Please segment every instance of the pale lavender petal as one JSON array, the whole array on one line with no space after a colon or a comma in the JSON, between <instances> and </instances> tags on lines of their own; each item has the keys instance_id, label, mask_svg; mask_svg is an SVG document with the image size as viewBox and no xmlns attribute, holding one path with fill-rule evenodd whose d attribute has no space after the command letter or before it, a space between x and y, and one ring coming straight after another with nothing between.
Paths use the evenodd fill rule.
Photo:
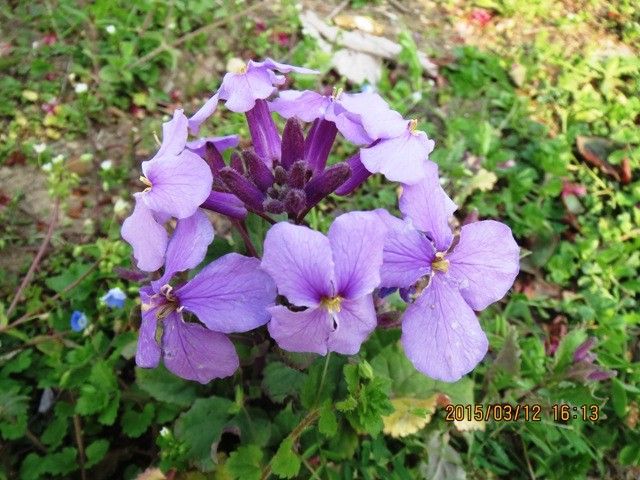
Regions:
<instances>
[{"instance_id":1,"label":"pale lavender petal","mask_svg":"<svg viewBox=\"0 0 640 480\"><path fill-rule=\"evenodd\" d=\"M370 92L352 94L344 94L339 97L338 101L343 108L349 113L359 115L361 123L368 136L372 139L384 139L396 137L400 135L406 130L408 122L397 112L391 109L387 103L379 94Z\"/></svg>"},{"instance_id":2,"label":"pale lavender petal","mask_svg":"<svg viewBox=\"0 0 640 480\"><path fill-rule=\"evenodd\" d=\"M397 228L403 228L406 222L401 219L390 214L386 209L382 208L377 209L372 212L375 212L383 223L387 231Z\"/></svg>"},{"instance_id":3,"label":"pale lavender petal","mask_svg":"<svg viewBox=\"0 0 640 480\"><path fill-rule=\"evenodd\" d=\"M377 324L377 319L372 295L366 295L359 298L342 300L340 311L333 314L333 318L335 322L335 330L329 334L327 345L328 350L347 355L352 355L358 352L362 344L375 328Z\"/></svg>"},{"instance_id":4,"label":"pale lavender petal","mask_svg":"<svg viewBox=\"0 0 640 480\"><path fill-rule=\"evenodd\" d=\"M268 325L269 333L282 349L293 352L310 352L325 355L327 351L327 343L329 336L333 330L333 322L327 310L321 307L312 308L299 312L293 312L282 306L270 307L271 320Z\"/></svg>"},{"instance_id":5,"label":"pale lavender petal","mask_svg":"<svg viewBox=\"0 0 640 480\"><path fill-rule=\"evenodd\" d=\"M203 203L201 207L226 215L232 218L243 219L247 216L247 211L242 201L233 194L225 192L212 191L207 199Z\"/></svg>"},{"instance_id":6,"label":"pale lavender petal","mask_svg":"<svg viewBox=\"0 0 640 480\"><path fill-rule=\"evenodd\" d=\"M323 118L328 107L332 101L331 97L325 96L313 91L284 90L279 92L278 97L269 103L269 107L271 111L275 111L281 116L287 119L294 117L306 122L311 122L316 119Z\"/></svg>"},{"instance_id":7,"label":"pale lavender petal","mask_svg":"<svg viewBox=\"0 0 640 480\"><path fill-rule=\"evenodd\" d=\"M165 155L172 156L177 156L184 150L188 134L188 121L182 109L175 109L172 120L164 123L163 128L162 143L160 148L154 157L155 159Z\"/></svg>"},{"instance_id":8,"label":"pale lavender petal","mask_svg":"<svg viewBox=\"0 0 640 480\"><path fill-rule=\"evenodd\" d=\"M444 191L439 183L438 170L434 163L427 166L427 174L422 181L414 185L405 185L399 202L399 207L402 213L413 222L414 226L419 230L427 233L434 242L438 251L447 251L453 239L453 234L449 225L449 221L457 207Z\"/></svg>"},{"instance_id":9,"label":"pale lavender petal","mask_svg":"<svg viewBox=\"0 0 640 480\"><path fill-rule=\"evenodd\" d=\"M142 307L142 322L140 328L135 359L138 366L144 368L154 368L158 366L161 354L161 349L156 339L157 319L156 315L158 308L153 306L150 301L149 296L145 295L141 291Z\"/></svg>"},{"instance_id":10,"label":"pale lavender petal","mask_svg":"<svg viewBox=\"0 0 640 480\"><path fill-rule=\"evenodd\" d=\"M219 100L219 95L220 94L216 93L188 120L188 125L190 132L194 135L198 134L202 123L204 123L215 111L217 107Z\"/></svg>"},{"instance_id":11,"label":"pale lavender petal","mask_svg":"<svg viewBox=\"0 0 640 480\"><path fill-rule=\"evenodd\" d=\"M401 341L408 358L419 371L432 378L448 382L456 381L469 372L483 359L488 349L488 341L473 311L466 303L457 289L446 282L441 275L435 275L429 285L415 303L409 305L402 319L402 336Z\"/></svg>"},{"instance_id":12,"label":"pale lavender petal","mask_svg":"<svg viewBox=\"0 0 640 480\"><path fill-rule=\"evenodd\" d=\"M510 228L505 224L491 220L485 220L462 226L459 242L447 257L450 263L448 274L460 284L460 292L470 307L477 311L482 310L503 297L511 287L519 271L519 248L513 237Z\"/></svg>"},{"instance_id":13,"label":"pale lavender petal","mask_svg":"<svg viewBox=\"0 0 640 480\"><path fill-rule=\"evenodd\" d=\"M275 90L272 78L268 70L249 67L245 73L227 73L224 77L223 82L219 91L220 98L226 100L226 106L229 110L240 113L246 112L252 109L257 99L265 99L271 95Z\"/></svg>"},{"instance_id":14,"label":"pale lavender petal","mask_svg":"<svg viewBox=\"0 0 640 480\"><path fill-rule=\"evenodd\" d=\"M186 150L176 157L163 157L143 164L143 170L152 185L149 190L142 193L142 198L148 207L153 210L166 213L179 218L191 216L210 194L213 178L210 168L204 160L192 152Z\"/></svg>"},{"instance_id":15,"label":"pale lavender petal","mask_svg":"<svg viewBox=\"0 0 640 480\"><path fill-rule=\"evenodd\" d=\"M270 58L266 58L263 62L256 62L251 59L248 63L249 67L267 67L265 68L276 70L282 73L288 73L292 72L304 74L316 74L320 73L316 70L309 69L304 67L299 67L281 63L277 62Z\"/></svg>"},{"instance_id":16,"label":"pale lavender petal","mask_svg":"<svg viewBox=\"0 0 640 480\"><path fill-rule=\"evenodd\" d=\"M337 217L329 229L328 236L330 242L335 267L336 289L337 295L349 299L358 298L371 293L380 284L380 269L383 258L383 249L386 231L384 225L375 212L350 212Z\"/></svg>"},{"instance_id":17,"label":"pale lavender petal","mask_svg":"<svg viewBox=\"0 0 640 480\"><path fill-rule=\"evenodd\" d=\"M164 227L156 221L152 212L140 198L140 194L135 194L135 205L133 213L123 222L121 232L122 238L132 246L136 264L141 270L148 271L154 271L162 267L164 263L164 257L168 241L168 236Z\"/></svg>"},{"instance_id":18,"label":"pale lavender petal","mask_svg":"<svg viewBox=\"0 0 640 480\"><path fill-rule=\"evenodd\" d=\"M358 115L352 114L335 109L329 108L324 119L334 122L337 128L344 137L350 142L356 145L370 145L375 139L368 135L362 124L361 119Z\"/></svg>"},{"instance_id":19,"label":"pale lavender petal","mask_svg":"<svg viewBox=\"0 0 640 480\"><path fill-rule=\"evenodd\" d=\"M409 287L414 284L421 278L431 273L431 265L435 257L434 247L426 236L408 224L404 224L397 228L391 229L387 234L384 250L384 261L381 271L381 285L387 287Z\"/></svg>"},{"instance_id":20,"label":"pale lavender petal","mask_svg":"<svg viewBox=\"0 0 640 480\"><path fill-rule=\"evenodd\" d=\"M162 277L153 283L156 291L165 284L177 273L194 268L200 264L205 257L209 244L213 241L214 235L214 230L212 224L203 211L199 209L192 216L178 220L176 228L172 235L167 248L164 273Z\"/></svg>"},{"instance_id":21,"label":"pale lavender petal","mask_svg":"<svg viewBox=\"0 0 640 480\"><path fill-rule=\"evenodd\" d=\"M274 280L278 288L278 292L295 305L311 307L317 306L323 297L332 297L335 293L334 263L332 258L330 240L320 233L303 226L297 226L284 222L280 222L270 228L264 242L264 252L261 266Z\"/></svg>"},{"instance_id":22,"label":"pale lavender petal","mask_svg":"<svg viewBox=\"0 0 640 480\"><path fill-rule=\"evenodd\" d=\"M235 253L231 253L219 258L204 268L190 281L175 292L180 304L184 309L193 313L211 330L224 333L248 331L264 324L270 319L266 308L274 304L277 289L270 277L260 269L259 259L247 257Z\"/></svg>"},{"instance_id":23,"label":"pale lavender petal","mask_svg":"<svg viewBox=\"0 0 640 480\"><path fill-rule=\"evenodd\" d=\"M425 177L428 163L432 163L428 159L429 153L433 150L434 142L428 139L423 132L411 132L407 130L404 134L393 138L384 140L368 148L362 148L360 154L363 165L372 173L382 173L387 179L408 184L415 184Z\"/></svg>"},{"instance_id":24,"label":"pale lavender petal","mask_svg":"<svg viewBox=\"0 0 640 480\"><path fill-rule=\"evenodd\" d=\"M186 148L203 158L205 158L206 152L206 144L210 143L214 145L218 152L222 152L227 149L237 147L239 143L239 135L226 135L228 136L214 137L206 137L191 141L186 143Z\"/></svg>"},{"instance_id":25,"label":"pale lavender petal","mask_svg":"<svg viewBox=\"0 0 640 480\"><path fill-rule=\"evenodd\" d=\"M163 320L163 330L162 343L164 363L168 370L183 378L196 381L205 384L216 378L228 377L234 373L239 366L239 360L233 344L224 334L209 330L200 325L193 323L185 323L179 313L173 312Z\"/></svg>"}]
</instances>

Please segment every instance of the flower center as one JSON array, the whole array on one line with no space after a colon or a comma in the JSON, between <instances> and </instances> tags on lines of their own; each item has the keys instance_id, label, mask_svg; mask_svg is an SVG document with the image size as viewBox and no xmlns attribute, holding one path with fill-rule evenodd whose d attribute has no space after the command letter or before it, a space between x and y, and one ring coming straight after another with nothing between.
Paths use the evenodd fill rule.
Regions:
<instances>
[{"instance_id":1,"label":"flower center","mask_svg":"<svg viewBox=\"0 0 640 480\"><path fill-rule=\"evenodd\" d=\"M343 92L343 88L339 87L333 87L333 89L331 97L333 100L337 100L339 99Z\"/></svg>"},{"instance_id":2,"label":"flower center","mask_svg":"<svg viewBox=\"0 0 640 480\"><path fill-rule=\"evenodd\" d=\"M410 133L416 135L417 130L418 120L416 119L411 119L409 122L409 127L408 125L409 131Z\"/></svg>"},{"instance_id":3,"label":"flower center","mask_svg":"<svg viewBox=\"0 0 640 480\"><path fill-rule=\"evenodd\" d=\"M449 261L445 257L445 252L438 252L435 254L435 258L431 265L432 269L435 271L439 271L447 274L449 267Z\"/></svg>"},{"instance_id":4,"label":"flower center","mask_svg":"<svg viewBox=\"0 0 640 480\"><path fill-rule=\"evenodd\" d=\"M172 293L173 288L170 285L166 284L160 288L160 295L165 296L166 302L157 310L156 316L159 320L167 317L171 313L176 310L180 311L182 307L179 307L178 302L176 296Z\"/></svg>"},{"instance_id":5,"label":"flower center","mask_svg":"<svg viewBox=\"0 0 640 480\"><path fill-rule=\"evenodd\" d=\"M144 192L150 191L152 187L152 183L151 182L148 178L143 175L142 174L139 178L139 179L143 184L147 186L147 188L145 188Z\"/></svg>"},{"instance_id":6,"label":"flower center","mask_svg":"<svg viewBox=\"0 0 640 480\"><path fill-rule=\"evenodd\" d=\"M246 73L247 69L247 64L243 61L240 59L237 58L230 60L227 66L228 70L233 73L238 74L242 74Z\"/></svg>"},{"instance_id":7,"label":"flower center","mask_svg":"<svg viewBox=\"0 0 640 480\"><path fill-rule=\"evenodd\" d=\"M327 309L329 313L336 313L341 311L341 305L343 298L339 296L335 296L333 297L324 297L321 301L322 306Z\"/></svg>"}]
</instances>

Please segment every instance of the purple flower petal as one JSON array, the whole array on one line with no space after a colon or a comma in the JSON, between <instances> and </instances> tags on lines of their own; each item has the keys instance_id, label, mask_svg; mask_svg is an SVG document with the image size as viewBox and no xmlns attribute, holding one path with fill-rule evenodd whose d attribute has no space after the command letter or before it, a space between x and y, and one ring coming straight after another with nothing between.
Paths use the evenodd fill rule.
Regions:
<instances>
[{"instance_id":1,"label":"purple flower petal","mask_svg":"<svg viewBox=\"0 0 640 480\"><path fill-rule=\"evenodd\" d=\"M462 295L471 308L477 311L482 310L503 297L511 287L519 271L519 248L512 235L510 228L505 224L491 220L485 220L462 226L459 242L447 257L450 263L449 268L449 275L454 279L459 282Z\"/></svg>"},{"instance_id":2,"label":"purple flower petal","mask_svg":"<svg viewBox=\"0 0 640 480\"><path fill-rule=\"evenodd\" d=\"M466 303L456 288L451 286L439 275L432 277L432 281L415 303L409 305L402 319L402 343L407 357L419 371L432 378L448 382L454 382L473 369L484 357L488 349L488 341L473 311Z\"/></svg>"},{"instance_id":3,"label":"purple flower petal","mask_svg":"<svg viewBox=\"0 0 640 480\"><path fill-rule=\"evenodd\" d=\"M276 70L282 73L288 73L292 72L304 74L316 74L320 73L316 70L314 70L303 67L294 66L277 62L272 59L268 57L264 61L260 62L256 62L252 60L248 62L249 67L265 67L269 69Z\"/></svg>"},{"instance_id":4,"label":"purple flower petal","mask_svg":"<svg viewBox=\"0 0 640 480\"><path fill-rule=\"evenodd\" d=\"M141 289L140 293L142 304L142 319L137 346L136 357L136 364L143 368L154 368L158 366L161 355L161 349L156 340L157 320L156 314L158 309L154 304L151 298L152 292L148 287Z\"/></svg>"},{"instance_id":5,"label":"purple flower petal","mask_svg":"<svg viewBox=\"0 0 640 480\"><path fill-rule=\"evenodd\" d=\"M275 90L273 83L273 79L268 70L260 68L256 68L249 64L245 73L236 73L230 72L225 75L219 91L220 98L226 100L226 106L229 110L240 113L246 112L252 109L258 99L265 99L271 95Z\"/></svg>"},{"instance_id":6,"label":"purple flower petal","mask_svg":"<svg viewBox=\"0 0 640 480\"><path fill-rule=\"evenodd\" d=\"M433 246L427 237L409 224L403 224L398 228L391 229L387 234L384 250L384 261L381 271L381 285L388 287L409 287L415 283L421 278L431 273L431 265L435 257L435 252Z\"/></svg>"},{"instance_id":7,"label":"purple flower petal","mask_svg":"<svg viewBox=\"0 0 640 480\"><path fill-rule=\"evenodd\" d=\"M334 122L339 132L350 142L356 145L370 145L375 139L368 135L362 124L361 119L358 115L329 108L325 117L326 120Z\"/></svg>"},{"instance_id":8,"label":"purple flower petal","mask_svg":"<svg viewBox=\"0 0 640 480\"><path fill-rule=\"evenodd\" d=\"M254 106L246 112L247 121L254 149L256 153L264 162L267 166L271 167L275 160L280 159L281 149L281 140L277 128L269 111L267 103L263 100L257 99Z\"/></svg>"},{"instance_id":9,"label":"purple flower petal","mask_svg":"<svg viewBox=\"0 0 640 480\"><path fill-rule=\"evenodd\" d=\"M327 341L333 329L333 322L327 310L321 307L312 308L299 312L293 312L282 306L270 307L271 320L268 325L269 333L282 349L292 352L311 352L326 355L327 351Z\"/></svg>"},{"instance_id":10,"label":"purple flower petal","mask_svg":"<svg viewBox=\"0 0 640 480\"><path fill-rule=\"evenodd\" d=\"M305 122L311 122L316 119L323 118L329 106L332 102L332 98L313 91L284 90L279 92L278 97L269 103L270 110L276 112L281 116L287 119L296 118Z\"/></svg>"},{"instance_id":11,"label":"purple flower petal","mask_svg":"<svg viewBox=\"0 0 640 480\"><path fill-rule=\"evenodd\" d=\"M152 284L155 291L159 291L160 287L169 282L176 273L194 268L201 263L205 256L209 245L213 241L214 235L214 230L212 224L202 210L198 210L192 216L187 218L178 220L176 228L168 244L165 260L165 267L163 276Z\"/></svg>"},{"instance_id":12,"label":"purple flower petal","mask_svg":"<svg viewBox=\"0 0 640 480\"><path fill-rule=\"evenodd\" d=\"M375 212L350 212L337 217L329 229L328 235L333 255L333 262L335 266L336 293L342 297L350 299L358 298L371 293L380 284L380 269L383 259L382 255L386 232L383 223Z\"/></svg>"},{"instance_id":13,"label":"purple flower petal","mask_svg":"<svg viewBox=\"0 0 640 480\"><path fill-rule=\"evenodd\" d=\"M424 132L411 132L407 129L404 133L397 137L384 140L368 148L362 148L360 154L363 165L372 173L382 173L387 179L408 184L415 184L425 177L428 163L432 163L428 159L429 153L433 150L434 142L428 139Z\"/></svg>"},{"instance_id":14,"label":"purple flower petal","mask_svg":"<svg viewBox=\"0 0 640 480\"><path fill-rule=\"evenodd\" d=\"M438 251L447 251L453 239L453 234L448 222L457 207L440 186L437 165L429 164L425 178L419 184L403 186L403 192L400 198L399 205L401 212L412 221L414 226L419 230L427 233L434 242Z\"/></svg>"},{"instance_id":15,"label":"purple flower petal","mask_svg":"<svg viewBox=\"0 0 640 480\"><path fill-rule=\"evenodd\" d=\"M163 320L163 334L162 339L164 363L168 370L183 378L196 381L205 384L216 378L228 377L234 373L239 366L239 360L233 344L224 334L208 330L200 325L192 323L185 323L179 313L174 312Z\"/></svg>"},{"instance_id":16,"label":"purple flower petal","mask_svg":"<svg viewBox=\"0 0 640 480\"><path fill-rule=\"evenodd\" d=\"M355 299L347 299L342 301L340 311L334 314L334 319L336 326L335 330L329 334L327 346L327 350L347 355L352 355L358 352L362 344L375 328L377 324L377 319L372 295L366 295Z\"/></svg>"},{"instance_id":17,"label":"purple flower petal","mask_svg":"<svg viewBox=\"0 0 640 480\"><path fill-rule=\"evenodd\" d=\"M190 132L194 135L198 134L202 123L204 123L215 111L217 107L219 100L219 95L220 94L216 93L188 120L188 125Z\"/></svg>"},{"instance_id":18,"label":"purple flower petal","mask_svg":"<svg viewBox=\"0 0 640 480\"><path fill-rule=\"evenodd\" d=\"M186 150L176 157L167 156L143 163L143 172L152 185L148 190L142 193L142 197L148 208L174 216L178 218L183 218L191 216L210 193L213 179L210 168L204 160L192 152Z\"/></svg>"},{"instance_id":19,"label":"purple flower petal","mask_svg":"<svg viewBox=\"0 0 640 480\"><path fill-rule=\"evenodd\" d=\"M323 297L332 297L336 292L331 289L335 287L334 266L329 239L322 234L303 226L297 226L284 222L280 222L270 228L264 242L264 253L261 266L274 280L280 294L285 296L292 303L299 306L316 307Z\"/></svg>"},{"instance_id":20,"label":"purple flower petal","mask_svg":"<svg viewBox=\"0 0 640 480\"><path fill-rule=\"evenodd\" d=\"M163 128L162 143L160 148L153 158L156 159L165 156L174 157L178 155L184 150L188 135L188 121L182 109L175 109L172 120L164 123Z\"/></svg>"},{"instance_id":21,"label":"purple flower petal","mask_svg":"<svg viewBox=\"0 0 640 480\"><path fill-rule=\"evenodd\" d=\"M270 319L266 308L274 304L276 293L275 285L269 276L259 268L260 264L258 259L243 256L235 253L231 253L221 257L204 268L190 281L175 292L180 304L184 309L193 313L211 330L226 333L248 331L264 324Z\"/></svg>"},{"instance_id":22,"label":"purple flower petal","mask_svg":"<svg viewBox=\"0 0 640 480\"><path fill-rule=\"evenodd\" d=\"M354 114L360 116L360 122L368 136L373 140L380 139L394 138L402 134L406 129L407 123L398 112L391 109L387 103L379 94L370 92L364 92L353 94L344 94L339 97L338 101L341 107L352 115Z\"/></svg>"},{"instance_id":23,"label":"purple flower petal","mask_svg":"<svg viewBox=\"0 0 640 480\"><path fill-rule=\"evenodd\" d=\"M162 267L164 263L164 257L168 241L168 236L166 230L162 225L158 224L152 212L139 197L143 194L134 194L135 198L135 205L133 213L123 222L121 232L122 238L132 246L136 264L141 270L148 271L154 271Z\"/></svg>"},{"instance_id":24,"label":"purple flower petal","mask_svg":"<svg viewBox=\"0 0 640 480\"><path fill-rule=\"evenodd\" d=\"M206 151L206 144L210 143L214 145L218 152L222 152L228 149L237 147L239 143L239 135L226 135L228 136L216 137L206 137L191 141L186 143L186 148L201 157L205 159Z\"/></svg>"}]
</instances>

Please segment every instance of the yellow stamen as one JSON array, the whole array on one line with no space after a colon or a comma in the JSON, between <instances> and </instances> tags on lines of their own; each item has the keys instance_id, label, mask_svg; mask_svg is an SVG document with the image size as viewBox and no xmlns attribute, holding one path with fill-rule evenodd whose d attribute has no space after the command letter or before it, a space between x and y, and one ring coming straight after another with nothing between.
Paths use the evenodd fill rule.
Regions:
<instances>
[{"instance_id":1,"label":"yellow stamen","mask_svg":"<svg viewBox=\"0 0 640 480\"><path fill-rule=\"evenodd\" d=\"M343 88L339 87L333 87L333 89L331 97L335 100L339 99L343 92Z\"/></svg>"},{"instance_id":2,"label":"yellow stamen","mask_svg":"<svg viewBox=\"0 0 640 480\"><path fill-rule=\"evenodd\" d=\"M416 119L411 119L409 122L409 129L410 133L415 134L416 130L417 130L418 120Z\"/></svg>"},{"instance_id":3,"label":"yellow stamen","mask_svg":"<svg viewBox=\"0 0 640 480\"><path fill-rule=\"evenodd\" d=\"M237 74L242 74L246 73L247 69L247 64L242 60L238 58L232 58L227 64L227 68L229 72Z\"/></svg>"},{"instance_id":4,"label":"yellow stamen","mask_svg":"<svg viewBox=\"0 0 640 480\"><path fill-rule=\"evenodd\" d=\"M324 297L320 303L331 313L336 313L341 311L341 303L343 298L339 296L333 297Z\"/></svg>"},{"instance_id":5,"label":"yellow stamen","mask_svg":"<svg viewBox=\"0 0 640 480\"><path fill-rule=\"evenodd\" d=\"M145 192L151 190L152 186L152 184L150 180L146 177L142 175L139 178L140 181L148 187L144 190Z\"/></svg>"},{"instance_id":6,"label":"yellow stamen","mask_svg":"<svg viewBox=\"0 0 640 480\"><path fill-rule=\"evenodd\" d=\"M434 260L431 265L433 270L440 271L444 273L448 272L449 266L449 261L443 257L445 257L445 252L437 252Z\"/></svg>"}]
</instances>

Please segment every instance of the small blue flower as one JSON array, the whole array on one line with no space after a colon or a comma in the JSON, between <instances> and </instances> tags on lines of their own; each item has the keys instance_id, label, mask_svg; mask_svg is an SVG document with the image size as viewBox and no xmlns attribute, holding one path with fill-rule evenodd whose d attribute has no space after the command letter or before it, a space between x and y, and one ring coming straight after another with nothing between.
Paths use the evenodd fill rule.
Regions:
<instances>
[{"instance_id":1,"label":"small blue flower","mask_svg":"<svg viewBox=\"0 0 640 480\"><path fill-rule=\"evenodd\" d=\"M86 315L83 312L75 310L72 314L70 318L70 325L72 330L76 332L81 332L87 326L88 322Z\"/></svg>"},{"instance_id":2,"label":"small blue flower","mask_svg":"<svg viewBox=\"0 0 640 480\"><path fill-rule=\"evenodd\" d=\"M123 308L125 303L126 297L126 293L117 287L109 290L101 299L108 307L113 308Z\"/></svg>"}]
</instances>

